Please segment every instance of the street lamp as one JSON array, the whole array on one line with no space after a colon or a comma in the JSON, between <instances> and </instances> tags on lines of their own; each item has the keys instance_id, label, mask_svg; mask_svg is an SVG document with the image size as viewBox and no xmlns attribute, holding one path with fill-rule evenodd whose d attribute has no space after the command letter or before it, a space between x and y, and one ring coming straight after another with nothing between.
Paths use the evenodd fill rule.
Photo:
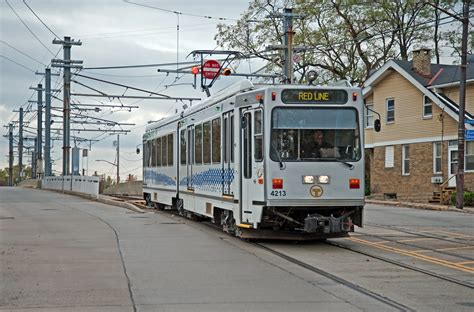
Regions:
<instances>
[{"instance_id":1,"label":"street lamp","mask_svg":"<svg viewBox=\"0 0 474 312\"><path fill-rule=\"evenodd\" d=\"M118 165L107 160L104 160L100 159L95 161L100 162L100 161L105 162L114 166L117 167L117 185L119 184L120 180L119 173L119 169Z\"/></svg>"}]
</instances>

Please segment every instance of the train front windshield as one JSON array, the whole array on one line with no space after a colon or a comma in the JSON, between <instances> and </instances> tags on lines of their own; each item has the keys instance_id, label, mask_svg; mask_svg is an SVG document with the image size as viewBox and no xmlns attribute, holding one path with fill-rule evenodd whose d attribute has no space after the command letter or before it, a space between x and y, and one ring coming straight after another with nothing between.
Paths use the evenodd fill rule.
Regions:
<instances>
[{"instance_id":1,"label":"train front windshield","mask_svg":"<svg viewBox=\"0 0 474 312\"><path fill-rule=\"evenodd\" d=\"M302 162L321 161L358 161L361 157L361 150L360 133L357 110L353 108L289 107L278 107L272 110L271 139L270 156L272 160L277 162L286 161L298 161Z\"/></svg>"}]
</instances>

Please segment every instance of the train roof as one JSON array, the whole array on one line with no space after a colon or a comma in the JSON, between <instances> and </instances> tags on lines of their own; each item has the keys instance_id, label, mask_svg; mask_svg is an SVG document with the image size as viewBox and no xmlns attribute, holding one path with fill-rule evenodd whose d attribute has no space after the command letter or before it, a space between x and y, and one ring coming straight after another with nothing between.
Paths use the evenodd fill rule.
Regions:
<instances>
[{"instance_id":1,"label":"train roof","mask_svg":"<svg viewBox=\"0 0 474 312\"><path fill-rule=\"evenodd\" d=\"M164 118L158 121L152 123L146 127L146 132L154 129L174 121L178 120L183 117L187 116L195 112L205 108L213 105L223 100L232 96L255 88L254 84L250 80L244 79L225 88L219 91L210 97L203 100L179 113Z\"/></svg>"}]
</instances>

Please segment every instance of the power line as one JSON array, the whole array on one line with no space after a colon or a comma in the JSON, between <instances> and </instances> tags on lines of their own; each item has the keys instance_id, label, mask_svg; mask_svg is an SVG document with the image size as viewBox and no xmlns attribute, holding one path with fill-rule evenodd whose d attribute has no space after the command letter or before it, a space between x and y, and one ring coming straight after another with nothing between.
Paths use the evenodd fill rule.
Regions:
<instances>
[{"instance_id":1,"label":"power line","mask_svg":"<svg viewBox=\"0 0 474 312\"><path fill-rule=\"evenodd\" d=\"M26 0L23 0L23 2L28 8L35 16L49 31L58 39L59 39L59 36L54 33L41 19L33 10L26 2Z\"/></svg>"},{"instance_id":2,"label":"power line","mask_svg":"<svg viewBox=\"0 0 474 312\"><path fill-rule=\"evenodd\" d=\"M4 0L17 17L30 32L44 48L46 48L54 57L54 53L40 40L37 36L29 27L21 18L18 14L9 3L8 0Z\"/></svg>"},{"instance_id":3,"label":"power line","mask_svg":"<svg viewBox=\"0 0 474 312\"><path fill-rule=\"evenodd\" d=\"M151 67L172 66L176 65L177 63L173 62L174 63L148 64L128 65L111 66L101 67L84 67L83 70L94 70L113 69L119 69L134 68ZM189 61L187 62L181 62L177 64L181 65L193 65L198 63L194 61Z\"/></svg>"},{"instance_id":4,"label":"power line","mask_svg":"<svg viewBox=\"0 0 474 312\"><path fill-rule=\"evenodd\" d=\"M232 19L223 17L217 17L202 15L187 13L180 12L178 11L161 8L142 4L126 0L123 0L123 2L135 5L149 8L161 11L175 14L180 15L190 16L203 18L210 19L224 20L237 21L236 19Z\"/></svg>"},{"instance_id":5,"label":"power line","mask_svg":"<svg viewBox=\"0 0 474 312\"><path fill-rule=\"evenodd\" d=\"M36 72L34 70L23 65L5 56L0 54L0 58L1 57L21 67L25 69L34 73Z\"/></svg>"},{"instance_id":6,"label":"power line","mask_svg":"<svg viewBox=\"0 0 474 312\"><path fill-rule=\"evenodd\" d=\"M10 44L2 40L0 40L0 42L8 46L21 54L38 63L46 67L47 65L37 60L31 56L20 50L16 48Z\"/></svg>"}]
</instances>

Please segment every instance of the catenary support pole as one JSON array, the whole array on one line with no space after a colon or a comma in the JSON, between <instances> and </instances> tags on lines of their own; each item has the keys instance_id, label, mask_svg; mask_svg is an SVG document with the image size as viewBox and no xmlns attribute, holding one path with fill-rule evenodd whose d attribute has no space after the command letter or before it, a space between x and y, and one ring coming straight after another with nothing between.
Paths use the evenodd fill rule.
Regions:
<instances>
[{"instance_id":1,"label":"catenary support pole","mask_svg":"<svg viewBox=\"0 0 474 312\"><path fill-rule=\"evenodd\" d=\"M51 176L51 156L50 158L51 152L51 69L46 67L45 72L45 135L44 158L44 176Z\"/></svg>"},{"instance_id":2,"label":"catenary support pole","mask_svg":"<svg viewBox=\"0 0 474 312\"><path fill-rule=\"evenodd\" d=\"M119 134L117 134L117 186L120 182L120 176L119 172L120 162L120 147Z\"/></svg>"},{"instance_id":3,"label":"catenary support pole","mask_svg":"<svg viewBox=\"0 0 474 312\"><path fill-rule=\"evenodd\" d=\"M13 125L11 122L9 125L9 173L8 184L9 186L13 186L13 142Z\"/></svg>"},{"instance_id":4,"label":"catenary support pole","mask_svg":"<svg viewBox=\"0 0 474 312\"><path fill-rule=\"evenodd\" d=\"M37 167L41 165L42 155L42 145L43 139L42 135L43 129L43 119L42 114L43 110L42 93L43 89L41 84L38 84L37 89L37 147L36 152L37 166L36 170L38 175L42 172L42 168Z\"/></svg>"},{"instance_id":5,"label":"catenary support pole","mask_svg":"<svg viewBox=\"0 0 474 312\"><path fill-rule=\"evenodd\" d=\"M18 162L19 168L18 172L19 178L18 176L18 181L21 181L23 177L23 121L24 111L22 107L21 107L19 111L19 132L18 151L18 158L19 156Z\"/></svg>"}]
</instances>

